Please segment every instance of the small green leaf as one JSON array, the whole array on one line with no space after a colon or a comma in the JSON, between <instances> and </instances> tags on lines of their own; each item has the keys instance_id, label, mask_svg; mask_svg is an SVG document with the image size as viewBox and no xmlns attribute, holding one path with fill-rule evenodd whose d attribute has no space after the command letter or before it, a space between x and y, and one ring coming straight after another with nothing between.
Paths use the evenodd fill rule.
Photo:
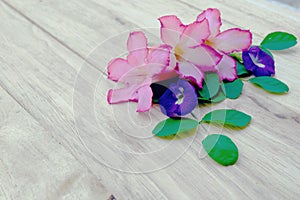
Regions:
<instances>
[{"instance_id":1,"label":"small green leaf","mask_svg":"<svg viewBox=\"0 0 300 200\"><path fill-rule=\"evenodd\" d=\"M213 97L218 93L220 85L219 76L215 73L206 73L205 76L204 80L203 89L198 91L203 99L207 99L207 100Z\"/></svg>"},{"instance_id":2,"label":"small green leaf","mask_svg":"<svg viewBox=\"0 0 300 200\"><path fill-rule=\"evenodd\" d=\"M203 118L200 123L203 122L211 123L216 124L225 125L223 126L237 127L241 128L246 126L250 123L251 119L251 116L239 111L231 109L221 109L219 110L215 110L211 112L206 114Z\"/></svg>"},{"instance_id":3,"label":"small green leaf","mask_svg":"<svg viewBox=\"0 0 300 200\"><path fill-rule=\"evenodd\" d=\"M224 83L224 92L227 98L234 99L238 98L242 92L243 86L244 85L242 81L240 79L236 79L236 80L232 82Z\"/></svg>"},{"instance_id":4,"label":"small green leaf","mask_svg":"<svg viewBox=\"0 0 300 200\"><path fill-rule=\"evenodd\" d=\"M248 72L244 65L237 61L236 60L237 66L236 67L238 76L244 75L248 74L247 75L249 74L249 70Z\"/></svg>"},{"instance_id":5,"label":"small green leaf","mask_svg":"<svg viewBox=\"0 0 300 200\"><path fill-rule=\"evenodd\" d=\"M250 75L250 72L245 68L244 64L243 64L238 61L236 61L236 67L237 73L239 77L244 77Z\"/></svg>"},{"instance_id":6,"label":"small green leaf","mask_svg":"<svg viewBox=\"0 0 300 200\"><path fill-rule=\"evenodd\" d=\"M158 104L159 103L159 99L153 98L152 99L152 103Z\"/></svg>"},{"instance_id":7,"label":"small green leaf","mask_svg":"<svg viewBox=\"0 0 300 200\"><path fill-rule=\"evenodd\" d=\"M250 82L260 87L269 92L274 93L280 94L288 92L289 90L288 86L286 84L275 78L267 76L260 76L262 77L257 77L249 79Z\"/></svg>"},{"instance_id":8,"label":"small green leaf","mask_svg":"<svg viewBox=\"0 0 300 200\"><path fill-rule=\"evenodd\" d=\"M297 44L297 39L294 35L284 32L275 32L268 34L261 43L262 46L268 49L273 50L282 50L287 49Z\"/></svg>"},{"instance_id":9,"label":"small green leaf","mask_svg":"<svg viewBox=\"0 0 300 200\"><path fill-rule=\"evenodd\" d=\"M245 67L243 63L242 53L240 52L236 52L238 53L233 53L229 55L233 58L234 58L235 62L236 62L236 66L237 74L239 77L245 77L250 75L250 73Z\"/></svg>"},{"instance_id":10,"label":"small green leaf","mask_svg":"<svg viewBox=\"0 0 300 200\"><path fill-rule=\"evenodd\" d=\"M200 104L203 103L219 103L225 100L226 98L226 97L222 91L223 90L220 90L217 95L211 98L212 99L207 99L199 97L198 96L198 100Z\"/></svg>"},{"instance_id":11,"label":"small green leaf","mask_svg":"<svg viewBox=\"0 0 300 200\"><path fill-rule=\"evenodd\" d=\"M218 134L211 134L213 135L208 135L202 142L204 148L210 157L215 161L220 164L224 166L227 166L232 165L236 163L238 159L238 149L237 147L230 138L224 135Z\"/></svg>"},{"instance_id":12,"label":"small green leaf","mask_svg":"<svg viewBox=\"0 0 300 200\"><path fill-rule=\"evenodd\" d=\"M241 63L243 62L242 56L242 52L234 52L236 53L231 53L230 56Z\"/></svg>"},{"instance_id":13,"label":"small green leaf","mask_svg":"<svg viewBox=\"0 0 300 200\"><path fill-rule=\"evenodd\" d=\"M218 103L223 101L227 98L226 97L222 91L220 91L216 96L211 99L211 102L214 103Z\"/></svg>"},{"instance_id":14,"label":"small green leaf","mask_svg":"<svg viewBox=\"0 0 300 200\"><path fill-rule=\"evenodd\" d=\"M162 137L173 135L175 135L178 133L184 132L192 130L198 126L198 122L195 120L187 118L169 118L167 119L162 121L156 125L152 132L157 136Z\"/></svg>"}]
</instances>

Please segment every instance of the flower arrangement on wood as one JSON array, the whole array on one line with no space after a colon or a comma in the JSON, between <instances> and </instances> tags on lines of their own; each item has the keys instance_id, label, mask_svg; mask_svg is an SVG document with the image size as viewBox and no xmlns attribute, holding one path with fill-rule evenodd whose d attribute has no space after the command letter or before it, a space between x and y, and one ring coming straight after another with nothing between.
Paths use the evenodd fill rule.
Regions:
<instances>
[{"instance_id":1,"label":"flower arrangement on wood","mask_svg":"<svg viewBox=\"0 0 300 200\"><path fill-rule=\"evenodd\" d=\"M162 43L154 47L148 47L146 35L142 32L133 32L129 35L127 43L128 54L126 58L115 58L108 65L108 78L113 81L123 83L123 88L109 90L107 99L110 104L133 101L137 103L137 112L145 112L151 109L153 104L159 104L162 112L170 118L158 123L152 132L158 137L165 137L192 130L203 123L217 124L229 128L235 127L244 128L251 122L251 116L238 110L230 109L220 109L207 113L201 120L184 118L198 106L217 103L227 99L236 99L241 95L244 85L243 81L248 81L271 93L278 94L288 93L289 87L281 81L273 77L275 73L275 65L274 58L270 50L282 50L287 49L297 44L297 39L294 35L284 32L274 32L267 35L260 45L252 45L252 32L235 27L221 32L222 23L219 9L209 8L198 15L195 21L185 26L176 15L163 16L158 19L161 25L160 32ZM238 148L230 138L221 134L210 134L202 142L203 147L211 158L220 164L225 166L234 164L238 159Z\"/></svg>"}]
</instances>

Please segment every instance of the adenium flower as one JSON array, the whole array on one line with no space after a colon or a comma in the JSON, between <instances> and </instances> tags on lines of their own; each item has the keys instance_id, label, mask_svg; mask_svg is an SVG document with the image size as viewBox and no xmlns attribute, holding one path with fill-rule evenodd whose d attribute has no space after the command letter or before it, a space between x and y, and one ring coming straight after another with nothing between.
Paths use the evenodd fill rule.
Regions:
<instances>
[{"instance_id":1,"label":"adenium flower","mask_svg":"<svg viewBox=\"0 0 300 200\"><path fill-rule=\"evenodd\" d=\"M222 23L220 16L220 11L217 9L209 8L201 13L197 18L198 22L208 21L209 26L210 34L206 40L205 39L205 44L213 48L221 54L222 54L222 58L216 67L216 71L221 79L226 79L232 81L237 78L236 63L234 59L229 56L230 53L237 51L242 51L247 50L250 46L252 42L252 33L248 30L242 30L238 28L232 28L222 32L220 32L220 28Z\"/></svg>"},{"instance_id":2,"label":"adenium flower","mask_svg":"<svg viewBox=\"0 0 300 200\"><path fill-rule=\"evenodd\" d=\"M208 22L207 20L203 20L200 22L195 22L188 25L184 25L179 18L173 15L168 16L164 16L159 18L161 25L161 40L172 47L171 59L171 63L175 63L179 74L181 78L186 78L198 84L199 87L202 87L202 81L204 77L204 72L214 70L214 68L221 58L221 55L214 50L209 46L204 44L204 41L208 38L210 34Z\"/></svg>"},{"instance_id":3,"label":"adenium flower","mask_svg":"<svg viewBox=\"0 0 300 200\"><path fill-rule=\"evenodd\" d=\"M161 45L153 49L148 49L147 40L143 32L131 32L127 42L127 48L129 52L127 59L119 58L113 59L108 65L108 78L114 81L124 83L125 87L118 89L109 89L107 100L111 104L131 101L138 102L137 112L144 112L149 110L152 105L152 96L151 83L168 79L177 75L173 68L169 68L171 46L165 45Z\"/></svg>"},{"instance_id":4,"label":"adenium flower","mask_svg":"<svg viewBox=\"0 0 300 200\"><path fill-rule=\"evenodd\" d=\"M188 81L181 79L179 79L177 83L172 83L162 96L159 98L159 102L161 109L162 112L166 115L170 117L174 117L183 116L188 114L194 110L194 109L198 104L198 99L194 88Z\"/></svg>"},{"instance_id":5,"label":"adenium flower","mask_svg":"<svg viewBox=\"0 0 300 200\"><path fill-rule=\"evenodd\" d=\"M257 46L252 46L249 50L243 51L242 55L245 68L249 71L253 73L254 76L270 76L275 74L275 70L274 61L272 57L267 53Z\"/></svg>"}]
</instances>

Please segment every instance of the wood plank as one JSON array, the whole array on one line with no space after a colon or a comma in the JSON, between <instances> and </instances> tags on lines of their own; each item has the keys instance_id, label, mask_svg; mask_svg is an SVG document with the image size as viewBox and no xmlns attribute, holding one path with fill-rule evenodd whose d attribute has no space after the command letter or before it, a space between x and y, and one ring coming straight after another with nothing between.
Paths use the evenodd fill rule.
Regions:
<instances>
[{"instance_id":1,"label":"wood plank","mask_svg":"<svg viewBox=\"0 0 300 200\"><path fill-rule=\"evenodd\" d=\"M227 101L225 105L220 103L219 107L234 106L242 110L246 111L259 118L254 121L255 124L237 134L231 136L238 144L242 153L239 163L235 166L228 168L221 167L207 159L200 161L197 156L199 150L201 134L196 139L191 148L182 157L169 167L150 174L138 175L130 175L105 169L97 162L90 158L90 154L86 150L74 136L76 132L72 114L72 83L76 74L80 68L79 63L83 61L62 47L42 32L29 24L29 30L21 29L23 33L30 32L23 37L29 38L28 42L22 40L22 36L9 35L7 31L1 31L9 36L10 41L15 41L13 46L2 44L3 54L8 57L4 66L4 74L1 74L1 84L8 90L35 116L47 127L53 131L57 140L61 140L79 160L88 163L88 167L103 180L105 184L120 196L127 198L144 199L155 199L159 198L182 199L199 198L199 196L210 198L226 199L234 197L239 198L294 198L298 195L297 190L300 176L294 175L300 170L298 161L299 151L297 135L294 130L298 128L298 113L284 106L278 108L268 95L269 105L275 107L275 110L267 111L259 103L266 100L265 96L257 95L258 99L251 98L252 93L244 96L239 103ZM94 98L100 101L95 104L101 106L101 110L95 110L101 118L102 126L98 128L89 114L83 124L88 129L87 140L93 146L93 140L100 142L102 149L95 147L91 150L102 155L103 148L108 146L104 142L98 139L97 133L110 133L114 135L121 132L115 126L127 127L120 122L128 116L123 114L113 116L111 110L127 113L134 113L133 107L126 111L126 105L108 106L105 101L106 92L109 87L114 87L110 83L101 79ZM82 79L86 82L86 86L76 91L83 96L90 93L95 87L93 81L99 79L98 72L89 67L87 73L82 75ZM162 141L154 138L151 142L147 141L131 144L125 141L125 144L135 147L135 150L143 151L170 144L170 141ZM139 159L132 156L127 156L115 161L128 167ZM150 130L161 117L155 109L150 113L154 120L147 128L147 134L151 135ZM173 141L172 145L176 146L175 153L184 148L187 142L183 140ZM90 109L89 105L77 105L81 112ZM140 119L144 118L143 123L147 122L147 115L133 115L133 117ZM159 165L164 164L164 157L157 157L155 161ZM135 131L130 128L132 135L145 128L137 126ZM267 127L278 123L278 131ZM16 52L21 58L9 56L12 52ZM86 9L83 5L75 11ZM285 130L293 135L287 135L282 132ZM294 157L290 158L290 152L295 152ZM17 76L17 80L9 80L13 76ZM203 114L211 108L203 108ZM80 101L89 104L89 99ZM42 48L44 43L48 44L47 48ZM112 153L110 149L103 149L109 153ZM286 120L282 121L282 112ZM59 4L53 3L54 8ZM21 81L26 84L20 86ZM258 117L258 113L265 113ZM23 26L18 23L18 28ZM40 53L40 57L34 56ZM190 181L185 177L191 177ZM49 60L44 58L50 56ZM9 67L14 65L15 69ZM129 126L134 126L132 122Z\"/></svg>"},{"instance_id":2,"label":"wood plank","mask_svg":"<svg viewBox=\"0 0 300 200\"><path fill-rule=\"evenodd\" d=\"M275 3L281 6L285 6L284 7L294 11L300 12L300 2L292 0L274 0L276 1L272 1L270 2Z\"/></svg>"},{"instance_id":3,"label":"wood plank","mask_svg":"<svg viewBox=\"0 0 300 200\"><path fill-rule=\"evenodd\" d=\"M59 199L63 198L68 199L106 199L111 195L91 172L84 166L77 161L52 135L49 131L40 126L41 125L1 88L0 89L0 145L1 152L0 165L0 180L0 199Z\"/></svg>"},{"instance_id":4,"label":"wood plank","mask_svg":"<svg viewBox=\"0 0 300 200\"><path fill-rule=\"evenodd\" d=\"M121 176L119 173L106 167L99 162L95 162L77 137L78 133L75 125L72 105L73 95L73 85L76 78L77 72L84 61L79 57L71 52L38 28L24 19L2 3L1 4L1 18L5 19L1 31L1 54L0 56L2 72L0 76L0 83L31 115L35 117L42 126L51 131L51 136L67 149L70 154L75 156L79 162L93 172L102 183L111 191L116 191L118 198L118 194L130 199L135 198L145 199L146 198L158 199L164 196L158 187L145 176L138 176L125 174ZM88 77L83 77L88 81L98 77L100 72L91 67L89 68L93 70ZM15 27L18 27L19 34L15 34ZM88 89L91 84L87 84Z\"/></svg>"}]
</instances>

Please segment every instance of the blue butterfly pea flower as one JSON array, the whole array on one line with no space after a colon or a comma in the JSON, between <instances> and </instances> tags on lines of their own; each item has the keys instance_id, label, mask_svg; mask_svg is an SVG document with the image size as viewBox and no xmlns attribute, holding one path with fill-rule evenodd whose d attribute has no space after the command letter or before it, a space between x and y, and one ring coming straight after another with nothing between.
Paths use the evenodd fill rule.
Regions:
<instances>
[{"instance_id":1,"label":"blue butterfly pea flower","mask_svg":"<svg viewBox=\"0 0 300 200\"><path fill-rule=\"evenodd\" d=\"M177 83L172 83L162 96L159 98L159 102L161 110L164 114L170 117L174 117L183 116L188 114L194 110L194 109L198 104L198 99L196 94L195 89L188 81L182 79L178 79Z\"/></svg>"},{"instance_id":2,"label":"blue butterfly pea flower","mask_svg":"<svg viewBox=\"0 0 300 200\"><path fill-rule=\"evenodd\" d=\"M242 56L245 68L249 71L253 73L254 76L271 76L275 74L275 70L274 61L272 57L267 53L257 46L251 46L247 51L243 51Z\"/></svg>"}]
</instances>

